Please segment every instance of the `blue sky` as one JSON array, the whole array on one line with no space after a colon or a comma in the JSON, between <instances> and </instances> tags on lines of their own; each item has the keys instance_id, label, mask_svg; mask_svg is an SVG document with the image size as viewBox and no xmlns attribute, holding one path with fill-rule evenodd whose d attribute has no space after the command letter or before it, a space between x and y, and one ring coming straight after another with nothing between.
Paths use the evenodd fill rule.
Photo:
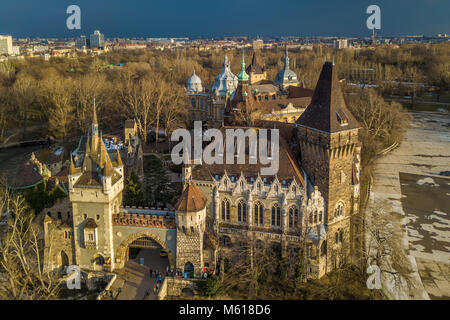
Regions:
<instances>
[{"instance_id":1,"label":"blue sky","mask_svg":"<svg viewBox=\"0 0 450 320\"><path fill-rule=\"evenodd\" d=\"M381 7L381 35L393 35L450 33L450 0L380 0L376 1L356 0L195 0L188 1L170 0L25 0L11 0L2 4L0 12L0 34L10 34L16 37L73 37L82 34L90 34L95 29L99 29L108 37L179 37L184 36L193 37L200 36L204 37L234 35L267 36L299 35L304 36L324 35L343 36L355 36L368 35L369 31L366 27L366 8L373 3ZM68 30L66 26L66 8L73 3L81 7L81 30Z\"/></svg>"}]
</instances>

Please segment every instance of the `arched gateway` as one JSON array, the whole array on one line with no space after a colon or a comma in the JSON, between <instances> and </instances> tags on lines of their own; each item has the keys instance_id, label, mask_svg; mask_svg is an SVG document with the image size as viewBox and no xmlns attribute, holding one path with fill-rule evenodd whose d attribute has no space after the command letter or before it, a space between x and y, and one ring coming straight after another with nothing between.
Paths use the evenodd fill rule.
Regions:
<instances>
[{"instance_id":1,"label":"arched gateway","mask_svg":"<svg viewBox=\"0 0 450 320\"><path fill-rule=\"evenodd\" d=\"M142 231L129 235L126 239L121 242L116 251L116 261L121 261L116 263L116 268L123 268L127 259L127 254L129 247L134 245L132 244L141 242L141 247L145 249L145 238L149 238L156 242L159 246L167 252L168 257L171 268L175 268L175 261L173 252L167 246L165 241L161 240L161 238L154 234L148 231ZM138 241L142 239L144 241Z\"/></svg>"}]
</instances>

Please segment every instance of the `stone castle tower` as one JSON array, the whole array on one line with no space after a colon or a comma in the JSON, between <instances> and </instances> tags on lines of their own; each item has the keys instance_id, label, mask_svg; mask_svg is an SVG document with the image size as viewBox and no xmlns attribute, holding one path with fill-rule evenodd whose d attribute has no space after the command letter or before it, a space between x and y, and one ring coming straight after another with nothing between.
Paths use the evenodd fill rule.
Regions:
<instances>
[{"instance_id":1,"label":"stone castle tower","mask_svg":"<svg viewBox=\"0 0 450 320\"><path fill-rule=\"evenodd\" d=\"M115 250L113 243L112 215L118 213L122 198L124 167L118 151L111 156L108 152L99 131L96 110L94 104L92 125L85 146L85 153L81 163L76 166L71 157L68 180L69 184L69 194L73 215L74 240L76 263L82 268L98 270L102 270L104 263L114 269L114 254Z\"/></svg>"},{"instance_id":2,"label":"stone castle tower","mask_svg":"<svg viewBox=\"0 0 450 320\"><path fill-rule=\"evenodd\" d=\"M203 256L203 249L206 221L206 207L207 199L200 189L190 180L186 182L185 188L181 196L176 205L177 244L176 261L176 267L185 271L192 270L195 276L201 276L201 271L204 265Z\"/></svg>"},{"instance_id":3,"label":"stone castle tower","mask_svg":"<svg viewBox=\"0 0 450 320\"><path fill-rule=\"evenodd\" d=\"M354 232L352 224L352 217L359 212L359 163L360 143L358 137L360 126L346 106L334 63L325 61L310 105L297 121L297 139L300 145L302 166L306 172L312 184L318 187L325 201L325 221L327 228L327 241L323 249L327 251L326 272L331 271L350 256Z\"/></svg>"}]
</instances>

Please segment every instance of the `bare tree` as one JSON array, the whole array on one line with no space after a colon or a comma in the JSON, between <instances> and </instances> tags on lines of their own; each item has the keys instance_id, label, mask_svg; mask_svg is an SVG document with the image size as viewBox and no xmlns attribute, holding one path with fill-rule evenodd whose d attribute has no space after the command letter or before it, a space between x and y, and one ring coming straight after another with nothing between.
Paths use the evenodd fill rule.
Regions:
<instances>
[{"instance_id":1,"label":"bare tree","mask_svg":"<svg viewBox=\"0 0 450 320\"><path fill-rule=\"evenodd\" d=\"M48 120L48 128L50 133L57 138L62 138L65 140L73 124L74 113L75 109L73 96L74 92L73 80L57 76L49 78L42 82L40 90L41 105L42 105Z\"/></svg>"},{"instance_id":2,"label":"bare tree","mask_svg":"<svg viewBox=\"0 0 450 320\"><path fill-rule=\"evenodd\" d=\"M35 102L37 89L36 81L32 77L28 76L21 76L17 78L12 87L11 94L11 104L14 105L20 117L23 130L23 135L22 139L26 139L26 134L29 115L34 111L33 106Z\"/></svg>"},{"instance_id":3,"label":"bare tree","mask_svg":"<svg viewBox=\"0 0 450 320\"><path fill-rule=\"evenodd\" d=\"M392 210L387 200L379 200L368 205L364 217L358 216L359 221L363 219L365 244L358 256L360 257L362 266L361 270L364 274L368 265L376 265L380 268L380 272L387 277L391 277L398 290L404 282L411 289L412 283L410 279L410 275L413 271L403 244L403 237L401 224L399 215L392 212Z\"/></svg>"},{"instance_id":4,"label":"bare tree","mask_svg":"<svg viewBox=\"0 0 450 320\"><path fill-rule=\"evenodd\" d=\"M15 300L39 300L56 299L63 279L54 274L43 271L42 250L40 235L42 231L41 227L34 222L34 214L27 206L23 197L19 195L12 195L3 184L0 188L0 213L7 213L6 223L1 225L2 231L0 237L0 299Z\"/></svg>"}]
</instances>

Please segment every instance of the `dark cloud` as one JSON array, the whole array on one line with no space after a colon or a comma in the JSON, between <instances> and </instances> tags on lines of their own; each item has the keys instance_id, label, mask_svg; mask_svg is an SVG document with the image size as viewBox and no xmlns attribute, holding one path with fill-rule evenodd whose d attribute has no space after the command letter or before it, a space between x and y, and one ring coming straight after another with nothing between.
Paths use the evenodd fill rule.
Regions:
<instances>
[{"instance_id":1,"label":"dark cloud","mask_svg":"<svg viewBox=\"0 0 450 320\"><path fill-rule=\"evenodd\" d=\"M260 35L276 36L289 35L337 35L356 36L367 35L366 22L366 7L372 4L380 5L382 12L382 29L380 33L385 35L450 33L450 20L448 16L450 9L450 0L380 0L376 1L354 0L339 1L333 0L317 0L313 1L295 0L201 0L189 1L167 0L69 0L47 0L43 1L29 0L16 0L3 3L0 13L0 34L11 34L16 37L31 36L54 37L64 37L90 33L95 29L99 29L108 37L120 36L125 37L137 36L148 37L187 36L191 37L200 36L247 35L253 36ZM72 4L80 5L82 13L82 30L67 30L66 25L66 8Z\"/></svg>"}]
</instances>

